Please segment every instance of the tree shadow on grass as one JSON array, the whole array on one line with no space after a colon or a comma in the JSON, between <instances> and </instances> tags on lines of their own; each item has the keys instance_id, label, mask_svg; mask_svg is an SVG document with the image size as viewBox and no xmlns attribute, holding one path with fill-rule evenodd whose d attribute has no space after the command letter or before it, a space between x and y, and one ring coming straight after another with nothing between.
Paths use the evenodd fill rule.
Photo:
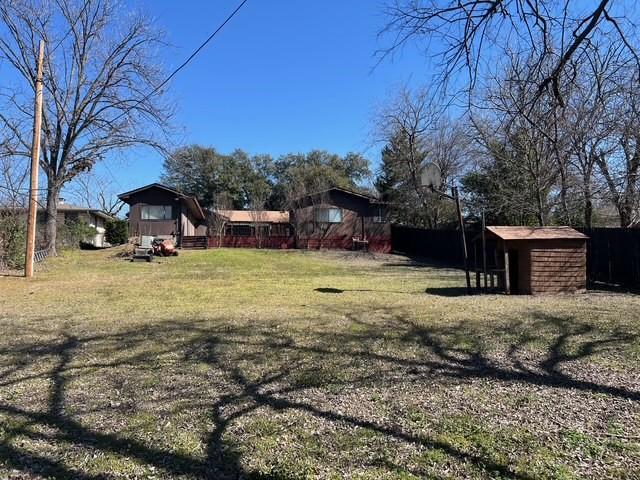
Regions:
<instances>
[{"instance_id":1,"label":"tree shadow on grass","mask_svg":"<svg viewBox=\"0 0 640 480\"><path fill-rule=\"evenodd\" d=\"M127 458L169 477L283 479L295 476L300 472L278 470L262 474L247 466L249 452L229 431L234 424L251 415L262 415L265 408L278 412L298 412L335 425L368 429L396 442L440 450L460 462L485 473L494 471L503 478L531 479L508 463L458 446L430 434L418 434L363 415L348 413L303 395L310 384L299 379L313 378L312 387L323 389L338 385L352 388L432 379L482 379L603 394L611 398L640 402L640 391L574 377L562 367L571 362L587 359L606 350L625 347L637 341L637 335L620 330L596 331L592 325L538 313L528 325L516 320L496 329L495 335L508 339L508 363L496 361L485 352L477 328L473 323L443 326L418 324L407 315L391 309L385 312L389 320L382 324L367 320L374 312L363 311L347 315L360 328L346 331L325 331L314 327L300 332L284 332L267 322L262 325L213 324L207 321L167 322L105 334L61 333L56 342L24 341L0 349L0 428L3 418L12 420L0 433L0 464L27 474L54 478L107 479L110 472L78 468L63 455L58 457L17 440L72 447L71 452L93 452ZM132 415L99 399L117 397L104 386L113 375L125 374L131 378L118 378L119 397L137 393L136 372L140 371L158 378L162 395L143 399L157 405L166 403L206 414L199 420L210 425L203 437L203 454L185 453L171 445L148 442L127 431L108 431L85 421L77 414ZM45 381L49 386L44 407L25 407L6 393ZM71 398L81 393L74 384L86 379L93 389L86 400L96 404L82 405L79 413ZM534 341L540 342L543 331L542 353L535 363L522 361L521 353ZM317 376L327 366L350 375ZM375 348L383 340L396 344L396 350ZM406 356L402 352L418 349L420 356ZM371 372L371 361L385 367Z\"/></svg>"}]
</instances>

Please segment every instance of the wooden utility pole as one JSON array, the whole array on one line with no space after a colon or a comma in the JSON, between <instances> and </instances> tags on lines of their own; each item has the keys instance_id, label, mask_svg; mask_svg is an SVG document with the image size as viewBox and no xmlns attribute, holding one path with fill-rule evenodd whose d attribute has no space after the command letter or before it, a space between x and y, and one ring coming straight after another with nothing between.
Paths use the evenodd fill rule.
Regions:
<instances>
[{"instance_id":1,"label":"wooden utility pole","mask_svg":"<svg viewBox=\"0 0 640 480\"><path fill-rule=\"evenodd\" d=\"M33 276L33 268L35 248L36 224L38 185L38 177L40 154L43 90L43 70L44 42L42 39L39 44L39 50L36 81L35 86L35 96L34 119L31 159L30 191L29 196L29 206L27 228L27 239L25 261L25 277L29 278Z\"/></svg>"}]
</instances>

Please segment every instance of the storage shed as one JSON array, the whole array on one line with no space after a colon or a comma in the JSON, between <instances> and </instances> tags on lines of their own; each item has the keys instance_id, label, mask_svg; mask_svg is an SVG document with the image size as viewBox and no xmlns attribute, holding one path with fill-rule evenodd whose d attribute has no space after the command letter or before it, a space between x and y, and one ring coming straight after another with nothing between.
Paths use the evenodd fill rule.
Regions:
<instances>
[{"instance_id":1,"label":"storage shed","mask_svg":"<svg viewBox=\"0 0 640 480\"><path fill-rule=\"evenodd\" d=\"M487 251L492 252L490 262L501 275L501 285L506 293L528 294L574 293L586 290L586 242L588 237L570 227L530 227L488 226L486 230Z\"/></svg>"}]
</instances>

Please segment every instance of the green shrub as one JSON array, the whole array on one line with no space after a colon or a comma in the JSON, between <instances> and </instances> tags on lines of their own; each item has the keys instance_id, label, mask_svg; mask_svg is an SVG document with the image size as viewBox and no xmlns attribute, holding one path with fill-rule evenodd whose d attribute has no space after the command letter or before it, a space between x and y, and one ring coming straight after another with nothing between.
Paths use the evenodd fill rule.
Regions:
<instances>
[{"instance_id":1,"label":"green shrub","mask_svg":"<svg viewBox=\"0 0 640 480\"><path fill-rule=\"evenodd\" d=\"M109 243L113 245L120 245L128 242L128 224L126 220L115 219L113 220L107 220L105 227L105 240Z\"/></svg>"},{"instance_id":2,"label":"green shrub","mask_svg":"<svg viewBox=\"0 0 640 480\"><path fill-rule=\"evenodd\" d=\"M79 248L81 242L86 241L97 234L97 230L88 224L85 220L79 219L75 220L68 220L58 226L57 237L57 243L59 248L68 249Z\"/></svg>"},{"instance_id":3,"label":"green shrub","mask_svg":"<svg viewBox=\"0 0 640 480\"><path fill-rule=\"evenodd\" d=\"M0 212L0 267L16 268L16 269L24 267L25 255L26 227L26 218L18 213L12 211Z\"/></svg>"}]
</instances>

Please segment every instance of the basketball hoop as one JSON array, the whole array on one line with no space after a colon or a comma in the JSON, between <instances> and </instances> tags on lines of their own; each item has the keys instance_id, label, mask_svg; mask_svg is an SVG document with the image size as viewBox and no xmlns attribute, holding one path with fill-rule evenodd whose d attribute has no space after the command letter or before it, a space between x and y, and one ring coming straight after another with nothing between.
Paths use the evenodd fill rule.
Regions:
<instances>
[{"instance_id":1,"label":"basketball hoop","mask_svg":"<svg viewBox=\"0 0 640 480\"><path fill-rule=\"evenodd\" d=\"M441 187L442 181L442 175L440 167L436 164L432 162L428 162L421 168L420 177L421 183L423 187L429 188L433 190L437 190Z\"/></svg>"}]
</instances>

